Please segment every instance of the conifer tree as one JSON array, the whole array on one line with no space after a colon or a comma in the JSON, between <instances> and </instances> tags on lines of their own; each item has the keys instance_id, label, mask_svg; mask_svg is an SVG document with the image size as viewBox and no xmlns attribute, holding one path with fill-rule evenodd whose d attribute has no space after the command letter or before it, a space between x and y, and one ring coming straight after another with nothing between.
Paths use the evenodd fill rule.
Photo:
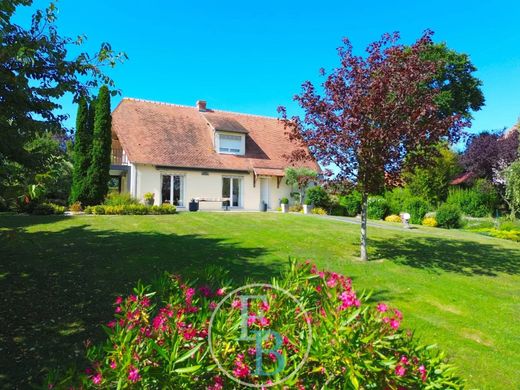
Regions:
<instances>
[{"instance_id":1,"label":"conifer tree","mask_svg":"<svg viewBox=\"0 0 520 390\"><path fill-rule=\"evenodd\" d=\"M74 158L72 186L69 200L72 204L77 201L84 203L89 198L85 188L87 174L91 161L92 133L92 128L90 125L90 119L88 103L85 98L81 98L78 105L76 124L76 128L73 159Z\"/></svg>"}]
</instances>

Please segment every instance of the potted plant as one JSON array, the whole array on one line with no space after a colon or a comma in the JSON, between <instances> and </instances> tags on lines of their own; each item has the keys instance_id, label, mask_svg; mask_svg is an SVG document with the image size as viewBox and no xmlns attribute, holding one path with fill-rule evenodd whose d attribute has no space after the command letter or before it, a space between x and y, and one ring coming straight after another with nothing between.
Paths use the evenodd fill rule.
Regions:
<instances>
[{"instance_id":1,"label":"potted plant","mask_svg":"<svg viewBox=\"0 0 520 390\"><path fill-rule=\"evenodd\" d=\"M305 214L309 214L311 210L312 206L312 201L309 199L305 199L303 207L303 213Z\"/></svg>"},{"instance_id":2,"label":"potted plant","mask_svg":"<svg viewBox=\"0 0 520 390\"><path fill-rule=\"evenodd\" d=\"M154 204L154 193L152 192L148 192L144 194L144 197L145 205L149 206L153 206Z\"/></svg>"},{"instance_id":3,"label":"potted plant","mask_svg":"<svg viewBox=\"0 0 520 390\"><path fill-rule=\"evenodd\" d=\"M281 202L281 207L282 213L287 213L289 208L288 206L289 202L289 201L287 197L283 197L285 198L282 198L280 204Z\"/></svg>"}]
</instances>

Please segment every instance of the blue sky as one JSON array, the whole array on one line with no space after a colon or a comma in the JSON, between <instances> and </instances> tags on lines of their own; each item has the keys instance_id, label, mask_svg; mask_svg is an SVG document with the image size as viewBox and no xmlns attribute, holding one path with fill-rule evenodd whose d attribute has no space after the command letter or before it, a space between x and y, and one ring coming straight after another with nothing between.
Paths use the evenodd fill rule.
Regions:
<instances>
[{"instance_id":1,"label":"blue sky","mask_svg":"<svg viewBox=\"0 0 520 390\"><path fill-rule=\"evenodd\" d=\"M475 115L472 132L508 127L514 124L520 115L520 2L516 1L371 1L256 1L172 1L96 0L84 1L62 0L58 4L60 12L58 24L61 34L73 36L86 33L88 40L84 49L92 52L103 41L109 41L115 49L125 51L129 57L128 61L109 72L125 96L189 105L194 105L197 99L206 99L210 108L275 116L277 105L286 105L291 113L298 112L292 96L300 91L300 84L306 80L319 81L318 68L330 69L338 64L336 50L343 37L349 37L358 53L362 52L368 43L380 37L383 32L400 31L404 42L411 43L427 28L435 30L435 41L445 41L452 49L469 54L483 82L486 106ZM66 99L63 107L71 116L70 124L74 123L75 107ZM18 16L20 22L30 14L31 9L24 9ZM36 0L34 6L43 7L49 2ZM113 99L114 108L121 97Z\"/></svg>"}]
</instances>

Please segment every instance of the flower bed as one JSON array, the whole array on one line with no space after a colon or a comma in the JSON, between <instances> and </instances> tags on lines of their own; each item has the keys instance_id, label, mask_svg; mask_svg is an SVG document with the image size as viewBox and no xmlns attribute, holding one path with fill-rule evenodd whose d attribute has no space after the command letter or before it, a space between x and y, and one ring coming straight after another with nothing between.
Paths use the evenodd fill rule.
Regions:
<instances>
[{"instance_id":1,"label":"flower bed","mask_svg":"<svg viewBox=\"0 0 520 390\"><path fill-rule=\"evenodd\" d=\"M158 206L151 206L140 204L114 205L110 205L102 204L104 205L87 206L84 211L86 214L105 215L145 215L150 214L157 215L168 214L172 214L176 213L176 207L173 205L165 204Z\"/></svg>"},{"instance_id":2,"label":"flower bed","mask_svg":"<svg viewBox=\"0 0 520 390\"><path fill-rule=\"evenodd\" d=\"M276 329L282 341L277 350L272 349L274 341L269 337L263 339L260 351L272 351L263 356L268 371L277 364L276 356L283 356L286 363L283 371L270 378L256 374L259 344L237 341L243 321L240 295L226 296L232 289L223 272L212 269L195 284L167 274L160 282L157 291L139 285L129 297L117 297L114 303L115 315L105 326L108 337L103 345L88 347L87 358L91 363L85 372L69 371L67 375L50 375L48 385L57 387L80 386L87 388L122 388L135 386L141 388L191 388L215 390L226 388L236 388L236 383L221 371L212 356L217 357L222 367L236 379L255 384L269 384L293 372L298 363L308 355L302 367L283 384L288 388L307 389L336 388L391 389L462 388L462 380L453 374L453 367L446 363L445 356L430 346L420 345L410 331L402 329L403 316L400 311L384 303L370 304L367 295L355 293L349 278L336 273L320 271L308 263L299 265L292 263L289 270L271 281L272 285L285 290L298 299L304 309L272 290L265 290L266 300L247 307L247 327L253 330ZM208 334L211 315L213 332L219 339L213 342L213 356L209 347ZM308 324L312 327L311 345L306 345L308 338L305 332ZM263 315L256 315L260 309Z\"/></svg>"}]
</instances>

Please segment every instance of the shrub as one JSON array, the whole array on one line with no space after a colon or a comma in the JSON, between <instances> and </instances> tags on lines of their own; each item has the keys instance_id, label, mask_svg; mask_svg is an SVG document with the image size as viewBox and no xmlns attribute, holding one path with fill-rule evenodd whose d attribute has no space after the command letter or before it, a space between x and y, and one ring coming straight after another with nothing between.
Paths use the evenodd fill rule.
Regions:
<instances>
[{"instance_id":1,"label":"shrub","mask_svg":"<svg viewBox=\"0 0 520 390\"><path fill-rule=\"evenodd\" d=\"M456 206L451 204L445 203L439 207L436 213L436 219L439 226L445 228L459 228L461 225L461 213L460 209Z\"/></svg>"},{"instance_id":2,"label":"shrub","mask_svg":"<svg viewBox=\"0 0 520 390\"><path fill-rule=\"evenodd\" d=\"M289 207L289 211L292 212L301 212L303 209L302 205L298 204L296 204L294 205Z\"/></svg>"},{"instance_id":3,"label":"shrub","mask_svg":"<svg viewBox=\"0 0 520 390\"><path fill-rule=\"evenodd\" d=\"M289 204L289 199L286 197L282 197L280 203L283 204Z\"/></svg>"},{"instance_id":4,"label":"shrub","mask_svg":"<svg viewBox=\"0 0 520 390\"><path fill-rule=\"evenodd\" d=\"M401 217L398 215L393 214L386 217L385 216L385 221L388 222L402 222Z\"/></svg>"},{"instance_id":5,"label":"shrub","mask_svg":"<svg viewBox=\"0 0 520 390\"><path fill-rule=\"evenodd\" d=\"M404 206L406 202L409 198L412 198L412 194L410 192L407 188L395 188L391 191L387 191L384 196L387 201L388 206L389 210L389 213L398 215L403 212L406 211Z\"/></svg>"},{"instance_id":6,"label":"shrub","mask_svg":"<svg viewBox=\"0 0 520 390\"><path fill-rule=\"evenodd\" d=\"M63 214L66 210L67 209L63 206L52 203L38 203L40 204L35 204L31 211L32 214L37 215L59 215Z\"/></svg>"},{"instance_id":7,"label":"shrub","mask_svg":"<svg viewBox=\"0 0 520 390\"><path fill-rule=\"evenodd\" d=\"M453 374L454 369L446 360L445 355L434 347L421 345L414 337L411 331L400 328L403 317L400 311L382 302L371 304L368 295L355 293L350 280L341 274L319 271L310 264L297 265L293 264L279 277L273 278L271 283L288 291L302 302L302 308L296 308L293 301L269 287L264 288L266 301L250 300L247 326L250 332L264 327L275 330L281 337L280 350L288 364L281 367L280 378L292 373L307 351L306 322L312 326L312 345L307 361L287 383L290 388L320 389L324 388L351 389L356 388L373 389L392 388L423 389L461 389L464 382ZM256 374L256 343L240 341L242 319L241 300L235 293L223 299L233 288L222 271L212 269L201 276L200 286L177 276L167 275L159 282L156 291L138 284L132 295L116 298L114 319L108 322L105 328L108 336L103 345L88 347L86 357L90 363L86 370L72 371L61 380L48 381L47 387L107 388L112 387L129 388L218 389L237 388L236 384L219 370L212 358L213 353L225 369L240 380L260 386L271 378ZM271 337L259 341L266 352L260 362L267 373L278 366L278 358L268 359L267 351L273 344ZM212 354L208 351L208 324L213 314L212 333ZM249 294L259 291L246 289L244 293ZM220 301L218 312L214 311ZM263 316L256 316L262 310Z\"/></svg>"},{"instance_id":8,"label":"shrub","mask_svg":"<svg viewBox=\"0 0 520 390\"><path fill-rule=\"evenodd\" d=\"M472 188L468 189L454 188L450 190L446 203L452 204L458 206L464 214L474 217L483 217L491 215L497 206L498 196L492 184L484 180L477 180Z\"/></svg>"},{"instance_id":9,"label":"shrub","mask_svg":"<svg viewBox=\"0 0 520 390\"><path fill-rule=\"evenodd\" d=\"M95 205L97 206L93 206L92 209L93 214L98 215L104 215L105 213L105 207L102 205Z\"/></svg>"},{"instance_id":10,"label":"shrub","mask_svg":"<svg viewBox=\"0 0 520 390\"><path fill-rule=\"evenodd\" d=\"M93 214L93 207L91 206L87 206L86 208L85 206L84 213L87 214Z\"/></svg>"},{"instance_id":11,"label":"shrub","mask_svg":"<svg viewBox=\"0 0 520 390\"><path fill-rule=\"evenodd\" d=\"M144 194L144 199L148 201L154 200L154 198L155 194L152 192L148 192Z\"/></svg>"},{"instance_id":12,"label":"shrub","mask_svg":"<svg viewBox=\"0 0 520 390\"><path fill-rule=\"evenodd\" d=\"M384 197L380 196L374 196L368 198L368 206L367 215L369 219L383 219L388 213L388 206L387 202Z\"/></svg>"},{"instance_id":13,"label":"shrub","mask_svg":"<svg viewBox=\"0 0 520 390\"><path fill-rule=\"evenodd\" d=\"M76 201L69 206L69 210L73 212L81 212L82 210L82 203L78 201Z\"/></svg>"},{"instance_id":14,"label":"shrub","mask_svg":"<svg viewBox=\"0 0 520 390\"><path fill-rule=\"evenodd\" d=\"M164 204L159 206L148 206L141 204L130 204L128 205L99 205L85 208L85 213L89 214L108 215L139 215L156 214L154 215L172 214L176 213L176 206L168 204Z\"/></svg>"},{"instance_id":15,"label":"shrub","mask_svg":"<svg viewBox=\"0 0 520 390\"><path fill-rule=\"evenodd\" d=\"M103 203L104 205L111 206L139 205L140 203L138 199L134 198L128 193L112 193L108 194Z\"/></svg>"},{"instance_id":16,"label":"shrub","mask_svg":"<svg viewBox=\"0 0 520 390\"><path fill-rule=\"evenodd\" d=\"M322 215L327 215L327 211L325 209L318 207L316 207L311 210L312 215L313 214Z\"/></svg>"},{"instance_id":17,"label":"shrub","mask_svg":"<svg viewBox=\"0 0 520 390\"><path fill-rule=\"evenodd\" d=\"M432 217L427 217L422 220L422 225L432 227L437 227L438 225L436 218Z\"/></svg>"},{"instance_id":18,"label":"shrub","mask_svg":"<svg viewBox=\"0 0 520 390\"><path fill-rule=\"evenodd\" d=\"M304 202L304 206L305 205L309 206L313 204L312 200L308 198L306 198Z\"/></svg>"},{"instance_id":19,"label":"shrub","mask_svg":"<svg viewBox=\"0 0 520 390\"><path fill-rule=\"evenodd\" d=\"M406 199L403 206L404 207L404 211L410 213L411 216L410 221L413 224L420 224L426 213L430 210L430 206L428 202L423 199L419 197L411 197Z\"/></svg>"},{"instance_id":20,"label":"shrub","mask_svg":"<svg viewBox=\"0 0 520 390\"><path fill-rule=\"evenodd\" d=\"M339 201L339 205L345 209L345 215L350 217L354 217L358 215L361 211L361 207L362 197L361 193L355 190L349 194L345 196L340 196Z\"/></svg>"},{"instance_id":21,"label":"shrub","mask_svg":"<svg viewBox=\"0 0 520 390\"><path fill-rule=\"evenodd\" d=\"M329 203L329 195L323 187L319 186L315 186L308 189L306 193L306 201L309 200L311 204L317 207L326 208Z\"/></svg>"}]
</instances>

